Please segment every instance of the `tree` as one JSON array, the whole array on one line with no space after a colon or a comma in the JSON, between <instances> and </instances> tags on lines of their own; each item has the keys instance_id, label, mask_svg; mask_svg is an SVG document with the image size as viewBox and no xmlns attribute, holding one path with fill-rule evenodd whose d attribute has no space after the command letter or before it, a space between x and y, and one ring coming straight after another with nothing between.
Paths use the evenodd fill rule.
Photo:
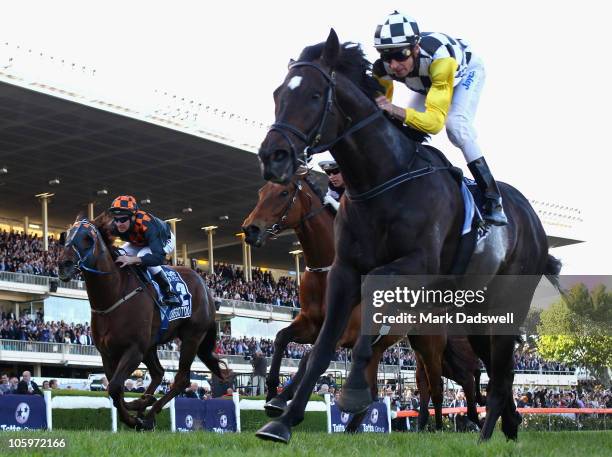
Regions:
<instances>
[{"instance_id":1,"label":"tree","mask_svg":"<svg viewBox=\"0 0 612 457\"><path fill-rule=\"evenodd\" d=\"M599 285L591 291L583 284L575 285L569 292L564 294L564 299L557 302L541 313L538 327L538 352L544 359L577 365L588 369L592 375L605 384L610 384L609 370L612 365L612 293L607 291L604 285Z\"/></svg>"}]
</instances>

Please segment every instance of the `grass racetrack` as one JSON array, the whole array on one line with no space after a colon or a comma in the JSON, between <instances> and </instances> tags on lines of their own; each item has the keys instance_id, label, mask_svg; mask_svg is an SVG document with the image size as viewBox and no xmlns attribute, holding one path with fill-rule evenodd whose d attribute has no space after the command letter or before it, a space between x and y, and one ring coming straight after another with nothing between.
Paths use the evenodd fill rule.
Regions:
<instances>
[{"instance_id":1,"label":"grass racetrack","mask_svg":"<svg viewBox=\"0 0 612 457\"><path fill-rule=\"evenodd\" d=\"M295 432L289 446L259 440L251 432L221 435L206 432L174 433L160 431L152 433L138 433L131 431L121 431L116 434L98 431L67 431L57 430L52 432L0 432L0 456L68 455L97 457L140 456L204 456L215 455L227 457L284 456L290 457L303 456L366 456L370 457L437 456L491 456L495 457L512 456L532 456L543 457L578 456L583 457L612 456L612 431L528 432L520 433L518 442L507 442L498 430L490 442L478 445L476 434L440 433L394 433L390 435L374 434L347 435L306 432ZM38 438L65 439L66 447L59 449L9 448L9 438Z\"/></svg>"}]
</instances>

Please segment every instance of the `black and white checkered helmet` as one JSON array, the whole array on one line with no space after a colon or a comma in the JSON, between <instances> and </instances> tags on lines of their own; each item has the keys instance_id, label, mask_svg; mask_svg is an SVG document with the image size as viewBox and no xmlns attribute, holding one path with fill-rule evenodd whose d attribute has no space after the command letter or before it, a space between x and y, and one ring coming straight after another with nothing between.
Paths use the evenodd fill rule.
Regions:
<instances>
[{"instance_id":1,"label":"black and white checkered helmet","mask_svg":"<svg viewBox=\"0 0 612 457\"><path fill-rule=\"evenodd\" d=\"M414 45L419 42L419 29L416 20L397 11L392 12L383 23L377 26L374 37L374 45L376 49L381 50L404 47Z\"/></svg>"}]
</instances>

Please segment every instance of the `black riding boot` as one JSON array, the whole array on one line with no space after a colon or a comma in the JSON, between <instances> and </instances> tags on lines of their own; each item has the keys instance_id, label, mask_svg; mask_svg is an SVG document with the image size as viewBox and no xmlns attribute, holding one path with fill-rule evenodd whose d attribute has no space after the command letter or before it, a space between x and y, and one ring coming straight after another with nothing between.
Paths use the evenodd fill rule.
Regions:
<instances>
[{"instance_id":1,"label":"black riding boot","mask_svg":"<svg viewBox=\"0 0 612 457\"><path fill-rule=\"evenodd\" d=\"M173 291L164 271L162 271L154 275L153 278L157 283L159 285L162 292L164 305L171 307L176 307L182 304L177 294Z\"/></svg>"},{"instance_id":2,"label":"black riding boot","mask_svg":"<svg viewBox=\"0 0 612 457\"><path fill-rule=\"evenodd\" d=\"M483 218L491 224L500 226L507 225L508 221L502 206L502 199L496 182L484 158L483 156L467 164L478 186L484 195L485 199Z\"/></svg>"}]
</instances>

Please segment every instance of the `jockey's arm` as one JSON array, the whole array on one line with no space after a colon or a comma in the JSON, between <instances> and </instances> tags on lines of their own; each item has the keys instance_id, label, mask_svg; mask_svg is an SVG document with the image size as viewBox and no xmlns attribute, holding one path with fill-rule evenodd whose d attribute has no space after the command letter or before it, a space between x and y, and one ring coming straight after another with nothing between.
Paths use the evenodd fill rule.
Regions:
<instances>
[{"instance_id":1,"label":"jockey's arm","mask_svg":"<svg viewBox=\"0 0 612 457\"><path fill-rule=\"evenodd\" d=\"M152 233L155 231L150 227L146 233L146 237L151 253L144 254L141 258L141 263L147 267L152 266L156 266L163 265L165 258L165 254L163 246L161 242L161 237L156 233Z\"/></svg>"},{"instance_id":2,"label":"jockey's arm","mask_svg":"<svg viewBox=\"0 0 612 457\"><path fill-rule=\"evenodd\" d=\"M450 107L453 94L454 84L454 76L458 65L455 59L451 57L445 58L434 60L430 66L430 76L432 84L426 96L425 103L425 111L421 112L411 108L406 109L404 123L409 126L421 131L431 134L435 134L443 129Z\"/></svg>"}]
</instances>

